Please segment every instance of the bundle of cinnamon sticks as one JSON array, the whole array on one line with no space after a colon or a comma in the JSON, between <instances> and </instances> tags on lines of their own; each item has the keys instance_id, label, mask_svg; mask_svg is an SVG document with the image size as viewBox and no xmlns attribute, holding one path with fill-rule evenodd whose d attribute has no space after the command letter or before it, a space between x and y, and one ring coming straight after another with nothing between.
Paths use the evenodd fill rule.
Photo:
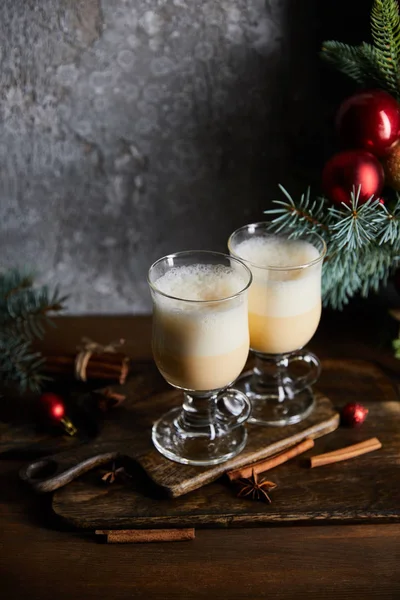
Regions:
<instances>
[{"instance_id":1,"label":"bundle of cinnamon sticks","mask_svg":"<svg viewBox=\"0 0 400 600\"><path fill-rule=\"evenodd\" d=\"M93 353L88 359L83 380L103 380L114 381L124 385L130 368L130 358L122 353L113 353L107 352L105 353ZM56 376L63 376L74 377L76 370L76 359L77 355L71 354L66 355L50 356L46 357L46 362L43 368L45 374Z\"/></svg>"}]
</instances>

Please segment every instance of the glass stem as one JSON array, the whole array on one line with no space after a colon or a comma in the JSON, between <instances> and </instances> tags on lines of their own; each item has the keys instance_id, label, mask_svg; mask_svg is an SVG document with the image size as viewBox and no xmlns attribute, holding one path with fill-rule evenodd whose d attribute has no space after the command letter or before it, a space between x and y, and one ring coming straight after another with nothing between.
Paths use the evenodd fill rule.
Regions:
<instances>
[{"instance_id":1,"label":"glass stem","mask_svg":"<svg viewBox=\"0 0 400 600\"><path fill-rule=\"evenodd\" d=\"M180 416L180 423L183 429L187 429L196 430L200 433L209 432L213 427L212 423L215 421L215 415L217 407L217 394L210 394L209 392L197 393L190 393L184 392L184 399L182 407L182 412Z\"/></svg>"},{"instance_id":2,"label":"glass stem","mask_svg":"<svg viewBox=\"0 0 400 600\"><path fill-rule=\"evenodd\" d=\"M291 395L286 383L288 363L288 355L268 355L255 352L255 363L251 386L256 393L261 395L265 395L273 392L279 402L283 402Z\"/></svg>"}]
</instances>

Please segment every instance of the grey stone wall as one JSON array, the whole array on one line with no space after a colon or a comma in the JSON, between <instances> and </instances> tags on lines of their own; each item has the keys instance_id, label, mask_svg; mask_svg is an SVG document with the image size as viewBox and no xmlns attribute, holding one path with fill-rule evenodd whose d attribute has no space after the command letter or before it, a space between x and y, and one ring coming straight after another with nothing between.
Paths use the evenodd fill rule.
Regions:
<instances>
[{"instance_id":1,"label":"grey stone wall","mask_svg":"<svg viewBox=\"0 0 400 600\"><path fill-rule=\"evenodd\" d=\"M314 86L316 45L310 19L315 2L282 0L6 0L0 2L0 112L0 237L2 266L32 265L45 283L58 284L70 294L69 313L146 312L151 308L145 277L150 262L169 252L193 248L225 249L229 232L248 221L261 219L272 197L278 197L277 182L290 186L295 179L292 162L307 151L298 142L305 130L318 129Z\"/></svg>"}]
</instances>

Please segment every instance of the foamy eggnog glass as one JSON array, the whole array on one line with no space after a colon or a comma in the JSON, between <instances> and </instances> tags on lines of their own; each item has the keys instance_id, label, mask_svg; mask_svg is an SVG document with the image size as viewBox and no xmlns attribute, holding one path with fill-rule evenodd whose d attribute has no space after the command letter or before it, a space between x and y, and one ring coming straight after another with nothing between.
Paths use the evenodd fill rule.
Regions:
<instances>
[{"instance_id":1,"label":"foamy eggnog glass","mask_svg":"<svg viewBox=\"0 0 400 600\"><path fill-rule=\"evenodd\" d=\"M326 244L319 235L310 233L292 240L286 233L272 234L268 221L247 225L235 231L228 240L230 255L241 258L251 269L254 278L249 291L249 313L250 347L255 356L255 366L252 373L241 378L237 387L245 392L252 403L252 413L249 421L254 423L279 426L299 422L310 414L314 406L314 397L310 386L317 380L320 374L320 362L314 354L301 349L310 341L318 326L321 314L321 269L326 250ZM302 363L301 374L297 373Z\"/></svg>"},{"instance_id":2,"label":"foamy eggnog glass","mask_svg":"<svg viewBox=\"0 0 400 600\"><path fill-rule=\"evenodd\" d=\"M245 447L247 436L244 424L250 414L251 404L244 393L229 387L242 371L248 356L249 344L247 292L252 280L251 270L241 261L225 254L203 251L188 251L167 256L154 263L149 270L148 280L153 300L153 333L152 342L154 359L159 370L169 384L183 391L183 405L169 411L154 424L152 432L153 443L160 452L170 459L184 464L211 465L223 462L239 453Z\"/></svg>"}]
</instances>

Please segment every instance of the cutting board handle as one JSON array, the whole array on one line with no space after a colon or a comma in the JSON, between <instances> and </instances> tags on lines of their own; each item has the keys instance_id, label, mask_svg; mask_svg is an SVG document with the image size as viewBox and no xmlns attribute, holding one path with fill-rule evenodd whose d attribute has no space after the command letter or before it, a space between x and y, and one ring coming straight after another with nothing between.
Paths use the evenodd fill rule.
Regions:
<instances>
[{"instance_id":1,"label":"cutting board handle","mask_svg":"<svg viewBox=\"0 0 400 600\"><path fill-rule=\"evenodd\" d=\"M43 493L53 491L65 485L90 470L101 465L117 459L119 456L119 452L104 452L93 455L93 449L86 448L82 451L78 451L72 456L70 451L56 455L42 458L27 465L20 470L20 475L21 479L30 485L36 492Z\"/></svg>"}]
</instances>

